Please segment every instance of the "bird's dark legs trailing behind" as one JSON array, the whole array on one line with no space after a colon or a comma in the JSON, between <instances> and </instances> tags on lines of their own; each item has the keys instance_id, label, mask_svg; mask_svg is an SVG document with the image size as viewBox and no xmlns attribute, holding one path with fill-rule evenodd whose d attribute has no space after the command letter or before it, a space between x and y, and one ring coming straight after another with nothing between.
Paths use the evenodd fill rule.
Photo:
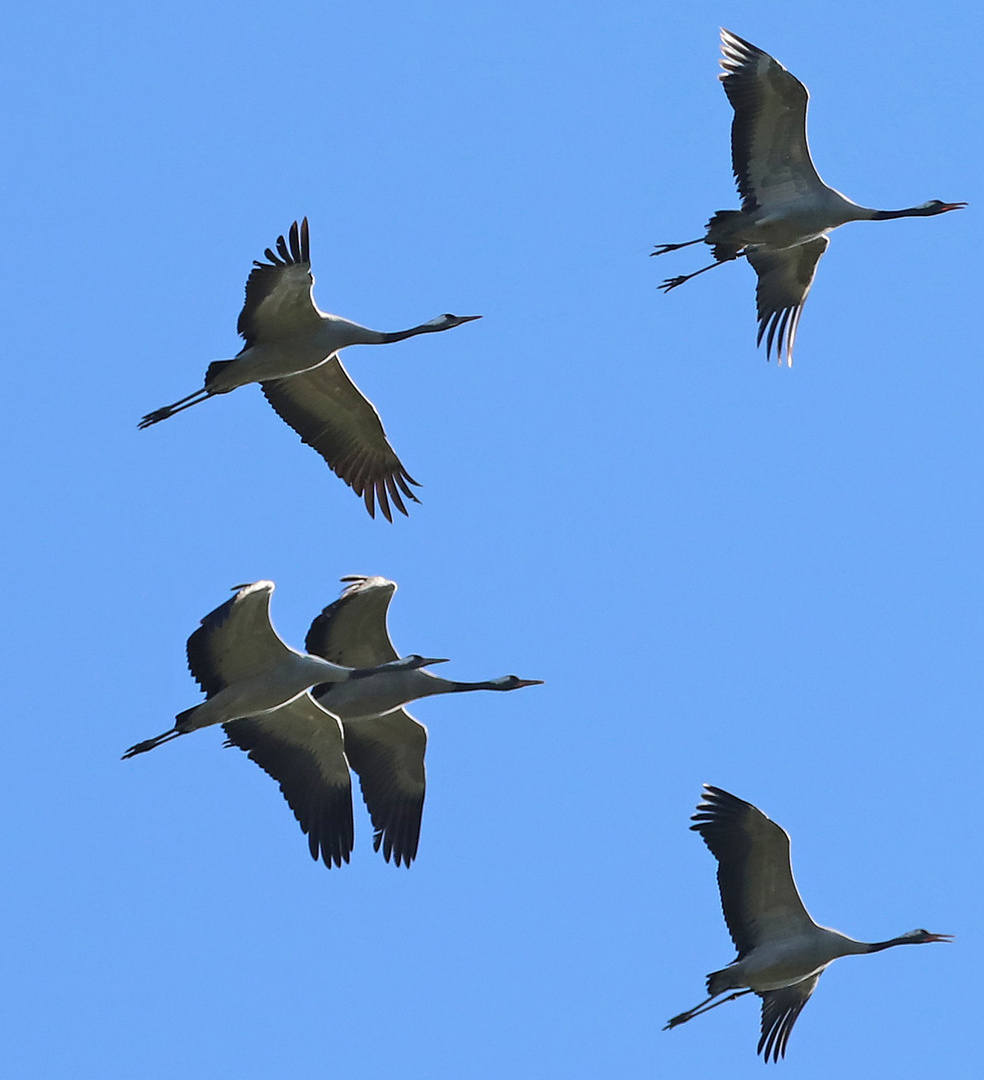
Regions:
<instances>
[{"instance_id":1,"label":"bird's dark legs trailing behind","mask_svg":"<svg viewBox=\"0 0 984 1080\"><path fill-rule=\"evenodd\" d=\"M667 279L657 287L667 293L668 292L697 276L725 263L717 261L693 273L679 276Z\"/></svg>"},{"instance_id":2,"label":"bird's dark legs trailing behind","mask_svg":"<svg viewBox=\"0 0 984 1080\"><path fill-rule=\"evenodd\" d=\"M173 740L186 732L174 728L169 731L155 737L136 744L127 750L122 756L123 760L130 758L138 754L149 751L164 743Z\"/></svg>"},{"instance_id":3,"label":"bird's dark legs trailing behind","mask_svg":"<svg viewBox=\"0 0 984 1080\"><path fill-rule=\"evenodd\" d=\"M691 1009L674 1017L664 1026L663 1030L669 1030L720 1005L732 1001L753 991L749 987L738 991L716 1001L713 1000L714 994L703 1002Z\"/></svg>"},{"instance_id":4,"label":"bird's dark legs trailing behind","mask_svg":"<svg viewBox=\"0 0 984 1080\"><path fill-rule=\"evenodd\" d=\"M657 256L689 246L699 243L704 242L704 237L682 243L657 245L650 256Z\"/></svg>"},{"instance_id":5,"label":"bird's dark legs trailing behind","mask_svg":"<svg viewBox=\"0 0 984 1080\"><path fill-rule=\"evenodd\" d=\"M208 390L203 388L172 404L154 411L144 416L138 424L138 429L144 429L173 415L205 400L214 394Z\"/></svg>"}]
</instances>

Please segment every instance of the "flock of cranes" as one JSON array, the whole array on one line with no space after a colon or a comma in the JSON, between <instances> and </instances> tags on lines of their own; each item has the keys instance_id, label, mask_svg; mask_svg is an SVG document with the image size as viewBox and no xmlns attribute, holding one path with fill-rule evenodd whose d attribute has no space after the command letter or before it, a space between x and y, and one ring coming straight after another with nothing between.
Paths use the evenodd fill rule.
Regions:
<instances>
[{"instance_id":1,"label":"flock of cranes","mask_svg":"<svg viewBox=\"0 0 984 1080\"><path fill-rule=\"evenodd\" d=\"M410 866L417 854L425 789L426 728L404 709L409 702L435 695L476 691L509 691L541 683L511 675L475 683L442 679L426 669L445 660L397 652L387 630L387 612L397 584L382 577L348 576L342 595L313 621L302 651L290 647L276 634L270 619L271 581L236 586L235 596L207 615L187 641L188 665L206 700L178 714L172 728L125 751L129 759L198 729L221 723L229 746L239 747L278 783L308 840L311 855L329 867L347 862L354 845L351 771L357 775L374 830L374 848L398 866ZM308 220L293 224L249 274L238 330L246 344L234 358L210 363L202 389L142 417L144 429L215 396L256 381L276 411L364 501L369 514L408 513L404 500L415 501L414 481L388 442L379 415L342 368L339 351L355 344L384 344L453 328L481 317L446 314L403 331L379 332L322 311L314 304ZM859 206L821 182L810 157L806 135L807 90L770 55L723 29L723 87L734 110L731 153L742 209L715 212L702 238L656 247L655 256L703 242L711 246L714 262L692 273L667 279L661 287L667 292L725 262L745 257L757 273L758 345L765 337L767 357L791 364L799 317L830 231L847 222L938 215L967 205L935 201L893 212ZM808 914L792 878L788 834L754 806L719 788L707 786L692 825L716 858L722 909L738 958L707 977L707 1000L669 1020L667 1030L750 992L763 1000L759 1054L776 1062L784 1056L790 1032L827 965L842 956L872 953L900 945L950 941L952 937L919 929L878 943L861 942L816 924Z\"/></svg>"}]
</instances>

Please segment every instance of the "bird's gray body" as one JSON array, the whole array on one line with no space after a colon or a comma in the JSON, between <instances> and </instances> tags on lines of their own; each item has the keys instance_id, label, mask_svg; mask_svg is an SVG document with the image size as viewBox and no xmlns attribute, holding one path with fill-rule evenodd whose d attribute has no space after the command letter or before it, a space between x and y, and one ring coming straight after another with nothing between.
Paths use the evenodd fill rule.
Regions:
<instances>
[{"instance_id":1,"label":"bird's gray body","mask_svg":"<svg viewBox=\"0 0 984 1080\"><path fill-rule=\"evenodd\" d=\"M868 952L867 946L836 931L814 925L808 930L780 939L764 940L747 955L708 977L708 992L715 995L731 989L748 988L757 992L776 990L796 984L822 972L832 961L843 956Z\"/></svg>"},{"instance_id":2,"label":"bird's gray body","mask_svg":"<svg viewBox=\"0 0 984 1080\"><path fill-rule=\"evenodd\" d=\"M343 806L350 766L356 772L375 830L374 847L398 865L409 865L416 856L426 784L424 763L427 730L402 707L408 702L429 696L485 689L507 691L538 682L510 676L483 682L465 683L435 677L418 667L403 667L387 630L387 611L397 584L382 577L350 577L341 598L325 608L312 624L305 642L308 652L345 668L372 669L371 678L355 677L314 686L311 695L322 716L307 710L302 715L292 706L263 716L225 724L229 742L242 748L279 783L300 824L309 837L311 854L331 866L347 859L352 846L351 805Z\"/></svg>"},{"instance_id":3,"label":"bird's gray body","mask_svg":"<svg viewBox=\"0 0 984 1080\"><path fill-rule=\"evenodd\" d=\"M718 862L718 882L723 913L738 955L733 963L707 976L707 1000L669 1020L665 1028L673 1028L732 999L754 991L762 1000L762 1021L758 1052L776 1062L783 1056L794 1023L813 992L824 969L839 957L877 952L898 945L946 941L950 937L918 929L882 942L862 942L815 923L803 904L791 872L789 835L756 807L719 788L705 785L704 800L698 805L692 828L699 833Z\"/></svg>"},{"instance_id":4,"label":"bird's gray body","mask_svg":"<svg viewBox=\"0 0 984 1080\"><path fill-rule=\"evenodd\" d=\"M417 501L410 487L416 485L388 442L379 415L341 366L340 351L356 344L386 344L422 334L442 332L480 317L445 314L408 329L392 332L377 331L321 310L314 303L307 218L292 224L287 237L278 237L276 249L264 251L269 262L256 261L247 281L245 301L236 326L246 345L235 357L210 363L202 389L144 416L138 427L146 428L217 395L225 394L250 383L259 383L267 400L282 419L322 456L333 471L363 498L368 512L374 516L377 501L386 519L392 520L390 505L406 515L404 500Z\"/></svg>"},{"instance_id":5,"label":"bird's gray body","mask_svg":"<svg viewBox=\"0 0 984 1080\"><path fill-rule=\"evenodd\" d=\"M188 667L206 695L205 701L177 715L174 727L161 735L132 746L124 756L129 757L148 751L175 737L213 725L278 711L317 685L329 685L354 679L369 688L376 672L335 664L321 657L293 649L282 640L272 626L269 611L270 599L275 587L272 581L259 581L239 588L231 599L207 615L187 642ZM427 662L424 658L415 656L383 663L386 674L400 675L407 669Z\"/></svg>"},{"instance_id":6,"label":"bird's gray body","mask_svg":"<svg viewBox=\"0 0 984 1080\"><path fill-rule=\"evenodd\" d=\"M796 332L803 305L812 286L817 265L828 245L828 233L848 222L914 216L931 216L959 208L965 204L933 201L902 210L882 211L860 206L823 182L814 166L807 141L806 123L809 95L804 85L766 52L722 28L722 83L734 111L731 140L733 171L742 201L740 209L718 211L709 221L704 236L684 243L658 245L653 254L658 255L703 242L713 247L714 262L692 273L667 279L659 287L668 292L692 278L726 262L745 256L757 273L758 344L765 338L768 357L775 344L777 360L791 365Z\"/></svg>"}]
</instances>

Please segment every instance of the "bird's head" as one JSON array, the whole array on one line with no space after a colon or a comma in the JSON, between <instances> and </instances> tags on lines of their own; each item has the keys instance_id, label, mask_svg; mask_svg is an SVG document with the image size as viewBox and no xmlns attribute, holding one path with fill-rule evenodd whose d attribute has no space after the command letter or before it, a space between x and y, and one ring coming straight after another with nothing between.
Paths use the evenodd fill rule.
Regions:
<instances>
[{"instance_id":1,"label":"bird's head","mask_svg":"<svg viewBox=\"0 0 984 1080\"><path fill-rule=\"evenodd\" d=\"M908 943L921 943L944 942L948 943L953 941L953 935L932 933L924 929L914 929L901 936L903 940Z\"/></svg>"},{"instance_id":2,"label":"bird's head","mask_svg":"<svg viewBox=\"0 0 984 1080\"><path fill-rule=\"evenodd\" d=\"M918 208L926 215L931 216L966 207L968 204L964 202L946 203L940 200L932 200L922 205Z\"/></svg>"},{"instance_id":3,"label":"bird's head","mask_svg":"<svg viewBox=\"0 0 984 1080\"><path fill-rule=\"evenodd\" d=\"M431 327L436 331L444 330L456 327L465 323L483 318L479 315L465 316L458 316L449 313L445 313L423 325Z\"/></svg>"},{"instance_id":4,"label":"bird's head","mask_svg":"<svg viewBox=\"0 0 984 1080\"><path fill-rule=\"evenodd\" d=\"M448 658L429 658L421 656L418 654L411 654L401 659L393 662L390 666L399 670L413 670L429 666L448 662Z\"/></svg>"},{"instance_id":5,"label":"bird's head","mask_svg":"<svg viewBox=\"0 0 984 1080\"><path fill-rule=\"evenodd\" d=\"M536 680L522 679L514 675L508 675L491 681L491 685L498 689L507 691L527 686L543 684L544 680Z\"/></svg>"},{"instance_id":6,"label":"bird's head","mask_svg":"<svg viewBox=\"0 0 984 1080\"><path fill-rule=\"evenodd\" d=\"M368 678L383 672L400 672L414 670L436 664L447 662L445 658L428 658L413 653L408 656L379 665L367 668L354 668L349 675L350 679Z\"/></svg>"}]
</instances>

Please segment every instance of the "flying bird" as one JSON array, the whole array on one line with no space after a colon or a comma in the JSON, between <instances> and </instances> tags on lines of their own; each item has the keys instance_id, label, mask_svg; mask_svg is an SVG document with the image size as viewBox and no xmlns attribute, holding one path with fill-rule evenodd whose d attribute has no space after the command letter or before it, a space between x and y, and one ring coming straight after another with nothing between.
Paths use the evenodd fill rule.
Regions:
<instances>
[{"instance_id":1,"label":"flying bird","mask_svg":"<svg viewBox=\"0 0 984 1080\"><path fill-rule=\"evenodd\" d=\"M336 664L319 657L290 648L279 636L271 624L269 607L275 583L263 580L236 587L235 595L202 619L200 627L187 639L188 667L206 696L205 701L176 715L176 725L162 734L132 746L123 754L124 759L143 753L194 730L240 718L277 710L305 695L312 686L352 680L367 684L380 673L378 664L358 669ZM440 661L413 655L381 666L387 671L404 671ZM311 698L307 714L317 707Z\"/></svg>"},{"instance_id":2,"label":"flying bird","mask_svg":"<svg viewBox=\"0 0 984 1080\"><path fill-rule=\"evenodd\" d=\"M732 126L732 167L742 201L741 209L717 211L708 222L705 236L683 243L658 245L652 255L659 255L698 243L710 244L715 262L697 271L665 280L660 287L667 292L716 266L744 256L757 273L758 345L766 336L767 358L775 345L777 361L792 364L793 345L802 308L812 285L818 262L828 245L827 233L848 222L938 215L968 205L935 200L902 210L875 210L858 205L821 181L810 156L806 131L808 93L804 85L768 54L729 31L721 29L724 73L719 76L735 113Z\"/></svg>"},{"instance_id":3,"label":"flying bird","mask_svg":"<svg viewBox=\"0 0 984 1080\"><path fill-rule=\"evenodd\" d=\"M215 361L208 366L203 389L145 415L137 427L145 428L217 395L257 381L271 406L356 494L362 497L370 515L374 517L376 499L387 521L392 521L390 502L404 515L408 514L402 497L418 502L409 485L420 486L407 472L388 441L377 411L352 382L337 356L341 349L357 344L385 344L422 334L445 331L482 317L446 314L409 329L389 333L377 331L320 310L314 303L308 220L290 225L289 240L278 236L276 251L265 249L267 262L254 261L237 327L246 345L233 359Z\"/></svg>"},{"instance_id":4,"label":"flying bird","mask_svg":"<svg viewBox=\"0 0 984 1080\"><path fill-rule=\"evenodd\" d=\"M776 1062L783 1056L794 1023L816 987L820 975L833 960L846 955L873 953L899 945L952 941L952 936L918 929L885 941L867 944L816 924L804 908L791 872L789 835L756 807L719 788L707 785L690 828L699 833L718 862L718 882L725 921L739 956L730 965L707 976L708 999L669 1020L666 1031L722 1004L754 991L762 1000L761 1035L756 1052ZM729 991L737 991L717 1000L712 1000Z\"/></svg>"},{"instance_id":5,"label":"flying bird","mask_svg":"<svg viewBox=\"0 0 984 1080\"><path fill-rule=\"evenodd\" d=\"M409 866L417 853L425 788L426 728L402 708L407 702L434 695L482 690L509 691L543 682L510 676L479 682L461 682L443 679L423 671L420 664L402 668L387 629L387 611L397 584L382 577L346 576L344 593L315 619L305 641L307 651L330 664L376 671L372 679L328 680L312 689L313 701L325 714L306 713L283 720L282 711L223 724L230 745L239 746L279 784L303 831L307 833L312 856L317 860L320 847L325 864L332 863L318 837L337 835L335 820L348 764L357 774L374 829L374 850L382 849L385 860ZM336 737L339 720L344 738Z\"/></svg>"}]
</instances>

